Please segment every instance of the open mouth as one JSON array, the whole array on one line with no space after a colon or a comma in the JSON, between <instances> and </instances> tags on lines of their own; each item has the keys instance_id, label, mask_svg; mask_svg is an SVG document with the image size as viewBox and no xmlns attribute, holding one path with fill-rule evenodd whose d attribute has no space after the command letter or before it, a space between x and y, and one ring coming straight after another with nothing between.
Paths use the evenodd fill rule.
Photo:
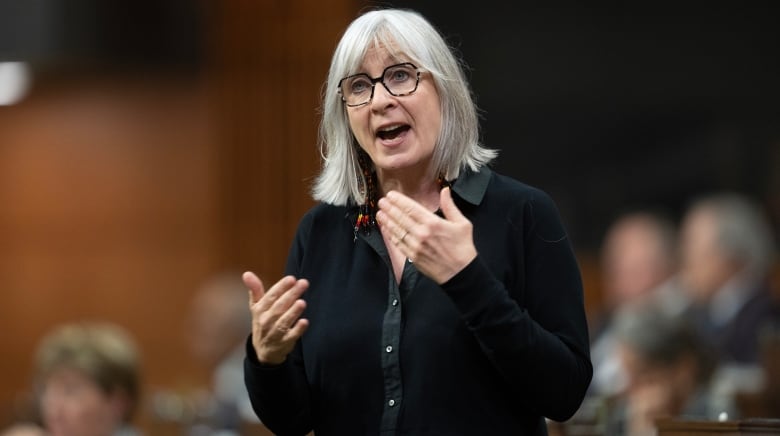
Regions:
<instances>
[{"instance_id":1,"label":"open mouth","mask_svg":"<svg viewBox=\"0 0 780 436\"><path fill-rule=\"evenodd\" d=\"M410 129L410 125L400 125L394 126L389 128L383 129L377 132L378 137L383 140L391 140L396 138L403 133Z\"/></svg>"}]
</instances>

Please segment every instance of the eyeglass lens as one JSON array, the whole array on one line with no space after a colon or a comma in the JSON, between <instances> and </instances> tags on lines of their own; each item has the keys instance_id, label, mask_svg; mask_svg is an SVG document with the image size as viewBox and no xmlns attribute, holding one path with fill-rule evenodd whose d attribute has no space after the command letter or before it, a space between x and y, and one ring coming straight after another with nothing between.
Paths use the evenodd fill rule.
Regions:
<instances>
[{"instance_id":1,"label":"eyeglass lens","mask_svg":"<svg viewBox=\"0 0 780 436\"><path fill-rule=\"evenodd\" d=\"M341 80L340 87L342 97L348 105L353 106L364 104L370 101L373 96L374 88L375 84L380 81L390 94L397 96L407 95L415 91L417 87L419 74L415 66L410 63L404 63L387 67L383 72L382 76L376 78L372 78L366 74L359 74L347 77Z\"/></svg>"}]
</instances>

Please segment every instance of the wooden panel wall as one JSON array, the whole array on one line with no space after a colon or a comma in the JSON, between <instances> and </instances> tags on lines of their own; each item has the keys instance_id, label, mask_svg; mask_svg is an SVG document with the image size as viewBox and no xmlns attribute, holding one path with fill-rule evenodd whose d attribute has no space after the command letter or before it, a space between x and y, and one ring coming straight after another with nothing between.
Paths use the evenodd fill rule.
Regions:
<instances>
[{"instance_id":1,"label":"wooden panel wall","mask_svg":"<svg viewBox=\"0 0 780 436\"><path fill-rule=\"evenodd\" d=\"M346 25L356 16L357 8L351 1L327 2L304 0L293 2L244 0L221 6L216 42L223 48L215 51L217 71L222 167L223 227L226 231L224 251L228 263L257 271L268 281L275 281L281 274L290 240L301 216L312 204L308 191L319 164L319 151L316 144L321 92L333 50Z\"/></svg>"},{"instance_id":2,"label":"wooden panel wall","mask_svg":"<svg viewBox=\"0 0 780 436\"><path fill-rule=\"evenodd\" d=\"M29 385L31 353L41 334L60 322L89 318L113 321L125 326L137 339L144 357L145 391L148 397L158 389L179 390L204 381L204 372L192 362L183 342L185 308L195 287L210 274L225 269L253 269L271 282L280 276L290 239L302 213L312 204L307 191L318 164L316 142L319 96L333 48L346 24L357 14L356 1L321 1L242 0L210 3L205 16L207 59L203 73L166 75L152 73L83 77L38 77L32 96L19 105L0 109L0 349L4 350L0 374L0 428L12 418L16 402Z\"/></svg>"},{"instance_id":3,"label":"wooden panel wall","mask_svg":"<svg viewBox=\"0 0 780 436\"><path fill-rule=\"evenodd\" d=\"M213 266L216 247L218 214L210 121L207 116L205 88L194 78L142 79L127 77L71 78L39 83L33 96L21 105L3 109L0 118L0 319L0 347L3 351L0 396L6 413L9 401L28 387L33 349L40 336L56 324L84 319L112 321L124 326L136 337L144 355L145 379L152 384L164 384L178 375L187 350L182 345L183 332L179 319L188 296Z\"/></svg>"}]
</instances>

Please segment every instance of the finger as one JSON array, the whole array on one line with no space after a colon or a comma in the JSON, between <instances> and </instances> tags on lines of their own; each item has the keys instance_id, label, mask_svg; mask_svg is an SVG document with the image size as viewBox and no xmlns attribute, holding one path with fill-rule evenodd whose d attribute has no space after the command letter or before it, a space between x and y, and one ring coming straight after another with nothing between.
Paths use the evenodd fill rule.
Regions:
<instances>
[{"instance_id":1,"label":"finger","mask_svg":"<svg viewBox=\"0 0 780 436\"><path fill-rule=\"evenodd\" d=\"M377 218L383 218L382 222L383 232L390 236L390 242L397 246L401 246L408 243L408 240L415 234L414 230L424 223L426 218L433 218L440 219L429 212L420 204L408 197L395 191L391 191L388 197L380 200L380 210L377 214Z\"/></svg>"},{"instance_id":2,"label":"finger","mask_svg":"<svg viewBox=\"0 0 780 436\"><path fill-rule=\"evenodd\" d=\"M452 197L451 190L449 187L446 187L441 190L440 195L440 205L442 212L447 220L454 221L459 220L465 217L458 208L454 201Z\"/></svg>"},{"instance_id":3,"label":"finger","mask_svg":"<svg viewBox=\"0 0 780 436\"><path fill-rule=\"evenodd\" d=\"M296 321L295 325L289 330L288 334L288 338L296 340L302 336L308 328L310 322L306 319L302 318Z\"/></svg>"},{"instance_id":4,"label":"finger","mask_svg":"<svg viewBox=\"0 0 780 436\"><path fill-rule=\"evenodd\" d=\"M380 226L382 233L390 237L391 242L397 246L401 239L408 236L407 231L395 220L385 212L381 210L377 212L376 218Z\"/></svg>"},{"instance_id":5,"label":"finger","mask_svg":"<svg viewBox=\"0 0 780 436\"><path fill-rule=\"evenodd\" d=\"M259 301L265 294L265 290L262 281L252 272L248 271L243 273L242 278L243 282L248 288L249 299L249 303L250 307Z\"/></svg>"},{"instance_id":6,"label":"finger","mask_svg":"<svg viewBox=\"0 0 780 436\"><path fill-rule=\"evenodd\" d=\"M405 228L417 222L422 222L425 217L430 214L423 206L407 196L396 191L390 191L384 198L379 201L380 209L385 210L400 226Z\"/></svg>"},{"instance_id":7,"label":"finger","mask_svg":"<svg viewBox=\"0 0 780 436\"><path fill-rule=\"evenodd\" d=\"M265 309L269 308L281 297L288 291L296 285L297 281L295 277L287 275L278 281L268 289L264 297L260 302L261 309Z\"/></svg>"},{"instance_id":8,"label":"finger","mask_svg":"<svg viewBox=\"0 0 780 436\"><path fill-rule=\"evenodd\" d=\"M293 328L302 315L306 307L306 302L303 300L297 300L276 320L275 327L280 337L285 337L289 331Z\"/></svg>"},{"instance_id":9,"label":"finger","mask_svg":"<svg viewBox=\"0 0 780 436\"><path fill-rule=\"evenodd\" d=\"M392 237L400 238L403 233L401 226L393 217L389 215L386 211L381 210L376 213L376 220L382 228L382 233L386 234Z\"/></svg>"},{"instance_id":10,"label":"finger","mask_svg":"<svg viewBox=\"0 0 780 436\"><path fill-rule=\"evenodd\" d=\"M309 322L306 318L302 318L297 320L293 326L285 331L283 335L278 338L279 342L284 342L293 343L302 337L305 332L309 326Z\"/></svg>"},{"instance_id":11,"label":"finger","mask_svg":"<svg viewBox=\"0 0 780 436\"><path fill-rule=\"evenodd\" d=\"M299 299L309 286L309 282L305 279L299 279L294 282L292 286L287 289L283 294L281 294L276 298L271 307L271 312L279 314L289 310L290 307Z\"/></svg>"}]
</instances>

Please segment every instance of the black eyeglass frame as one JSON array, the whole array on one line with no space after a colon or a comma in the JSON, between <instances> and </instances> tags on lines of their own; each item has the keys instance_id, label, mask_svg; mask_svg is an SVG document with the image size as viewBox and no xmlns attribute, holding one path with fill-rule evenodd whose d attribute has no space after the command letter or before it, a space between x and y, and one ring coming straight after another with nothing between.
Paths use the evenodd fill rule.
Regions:
<instances>
[{"instance_id":1,"label":"black eyeglass frame","mask_svg":"<svg viewBox=\"0 0 780 436\"><path fill-rule=\"evenodd\" d=\"M375 78L371 78L368 74L364 73L355 74L342 78L338 83L338 92L346 106L351 107L357 107L365 105L371 102L373 98L376 83L381 83L386 90L392 95L397 97L409 95L415 92L419 85L420 73L421 73L417 66L410 62L405 62L397 64L391 65L383 70L381 75ZM411 66L416 72L415 86L411 91L397 94L391 91L384 81L384 77L388 70L406 65ZM361 76L367 78L371 84L371 91L369 97L365 102L357 104L351 104L347 103L346 98L342 90L341 84L346 80Z\"/></svg>"}]
</instances>

